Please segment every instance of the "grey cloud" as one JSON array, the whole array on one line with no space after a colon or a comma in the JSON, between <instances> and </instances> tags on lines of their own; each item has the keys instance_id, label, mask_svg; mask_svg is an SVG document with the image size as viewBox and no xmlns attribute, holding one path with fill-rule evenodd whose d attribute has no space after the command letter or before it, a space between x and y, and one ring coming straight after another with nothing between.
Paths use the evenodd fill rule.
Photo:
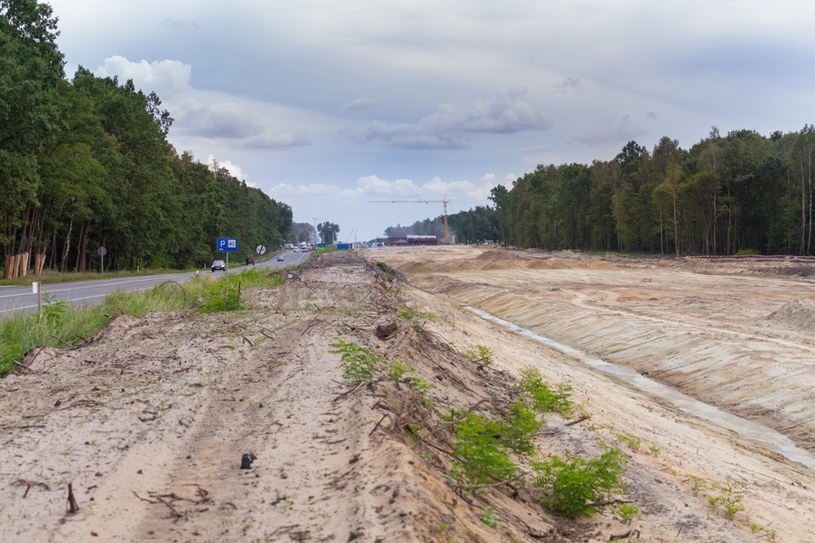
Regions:
<instances>
[{"instance_id":1,"label":"grey cloud","mask_svg":"<svg viewBox=\"0 0 815 543\"><path fill-rule=\"evenodd\" d=\"M256 149L278 149L305 146L310 144L309 138L303 134L294 134L275 132L267 132L262 135L245 139L242 143L244 147Z\"/></svg>"},{"instance_id":2,"label":"grey cloud","mask_svg":"<svg viewBox=\"0 0 815 543\"><path fill-rule=\"evenodd\" d=\"M648 132L635 126L631 122L630 115L623 115L616 123L606 125L603 129L580 135L571 139L570 143L577 143L587 145L600 145L619 141L624 142L636 139L647 134Z\"/></svg>"},{"instance_id":3,"label":"grey cloud","mask_svg":"<svg viewBox=\"0 0 815 543\"><path fill-rule=\"evenodd\" d=\"M195 22L191 20L179 19L174 19L168 18L163 21L163 25L167 27L174 28L183 28L187 27L196 29L200 26Z\"/></svg>"},{"instance_id":4,"label":"grey cloud","mask_svg":"<svg viewBox=\"0 0 815 543\"><path fill-rule=\"evenodd\" d=\"M376 106L377 104L376 102L370 99L363 97L361 97L343 105L342 108L344 110L365 110L370 109Z\"/></svg>"},{"instance_id":5,"label":"grey cloud","mask_svg":"<svg viewBox=\"0 0 815 543\"><path fill-rule=\"evenodd\" d=\"M489 100L475 100L470 105L456 104L441 104L434 113L421 119L416 124L404 123L387 123L379 121L370 124L362 131L351 135L354 140L367 142L380 141L397 148L422 149L457 149L469 147L471 139L468 135L476 133L510 134L525 131L548 129L548 122L523 98L527 91L522 88L512 88L502 93L499 97Z\"/></svg>"},{"instance_id":6,"label":"grey cloud","mask_svg":"<svg viewBox=\"0 0 815 543\"><path fill-rule=\"evenodd\" d=\"M419 150L443 149L459 149L468 147L470 142L468 138L455 134L438 133L422 130L419 126L405 123L387 123L376 121L368 125L364 130L352 132L350 135L352 140L363 143L378 141L385 143L390 146L396 148Z\"/></svg>"},{"instance_id":7,"label":"grey cloud","mask_svg":"<svg viewBox=\"0 0 815 543\"><path fill-rule=\"evenodd\" d=\"M221 106L203 107L185 111L178 125L185 132L208 138L243 139L262 135L264 127L261 123L249 118L235 107L228 105Z\"/></svg>"},{"instance_id":8,"label":"grey cloud","mask_svg":"<svg viewBox=\"0 0 815 543\"><path fill-rule=\"evenodd\" d=\"M582 87L581 81L577 78L572 76L568 76L560 83L554 86L558 92L579 91Z\"/></svg>"}]
</instances>

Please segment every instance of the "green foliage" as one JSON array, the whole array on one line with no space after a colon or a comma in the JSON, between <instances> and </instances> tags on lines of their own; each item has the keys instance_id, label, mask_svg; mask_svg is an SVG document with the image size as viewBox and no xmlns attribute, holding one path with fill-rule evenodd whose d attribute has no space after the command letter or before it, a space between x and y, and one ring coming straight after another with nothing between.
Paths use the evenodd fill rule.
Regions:
<instances>
[{"instance_id":1,"label":"green foliage","mask_svg":"<svg viewBox=\"0 0 815 543\"><path fill-rule=\"evenodd\" d=\"M512 460L506 447L499 437L506 427L503 423L471 412L463 415L455 411L451 416L458 420L454 426L454 435L453 456L457 459L452 468L452 477L457 483L473 492L477 492L477 486L510 479L516 475L518 468Z\"/></svg>"},{"instance_id":2,"label":"green foliage","mask_svg":"<svg viewBox=\"0 0 815 543\"><path fill-rule=\"evenodd\" d=\"M382 273L378 276L382 279L387 282L393 281L393 273L391 269L387 265L387 264L381 261L377 261L376 266Z\"/></svg>"},{"instance_id":3,"label":"green foliage","mask_svg":"<svg viewBox=\"0 0 815 543\"><path fill-rule=\"evenodd\" d=\"M339 338L335 338L331 353L340 355L341 359L340 365L343 372L343 378L348 380L355 384L359 384L373 380L379 367L384 363L384 359L380 355L369 349L352 342L346 342Z\"/></svg>"},{"instance_id":4,"label":"green foliage","mask_svg":"<svg viewBox=\"0 0 815 543\"><path fill-rule=\"evenodd\" d=\"M61 325L66 311L68 307L68 300L57 300L53 294L47 293L43 293L42 296L43 302L41 318L44 318L50 325L57 326Z\"/></svg>"},{"instance_id":5,"label":"green foliage","mask_svg":"<svg viewBox=\"0 0 815 543\"><path fill-rule=\"evenodd\" d=\"M403 363L400 361L396 360L391 363L386 365L385 372L387 380L398 382L402 381L407 374L415 371L415 368L408 364Z\"/></svg>"},{"instance_id":6,"label":"green foliage","mask_svg":"<svg viewBox=\"0 0 815 543\"><path fill-rule=\"evenodd\" d=\"M622 475L627 459L619 449L610 449L597 458L588 460L577 457L565 459L556 456L541 462L534 462L532 466L536 477L534 484L543 492L542 504L554 511L572 517L591 514L595 511L593 503L609 496L614 492L622 490Z\"/></svg>"},{"instance_id":7,"label":"green foliage","mask_svg":"<svg viewBox=\"0 0 815 543\"><path fill-rule=\"evenodd\" d=\"M481 516L481 520L488 526L494 529L498 528L498 519L495 508L491 506L487 506L484 510Z\"/></svg>"},{"instance_id":8,"label":"green foliage","mask_svg":"<svg viewBox=\"0 0 815 543\"><path fill-rule=\"evenodd\" d=\"M614 514L622 523L629 524L634 518L639 517L640 511L636 504L630 503L620 503L615 505L613 509Z\"/></svg>"},{"instance_id":9,"label":"green foliage","mask_svg":"<svg viewBox=\"0 0 815 543\"><path fill-rule=\"evenodd\" d=\"M425 321L430 320L434 320L436 317L434 313L430 312L423 312L412 308L402 307L398 309L398 313L401 317L411 321L411 324L414 329L419 332L423 330L425 323L421 319Z\"/></svg>"},{"instance_id":10,"label":"green foliage","mask_svg":"<svg viewBox=\"0 0 815 543\"><path fill-rule=\"evenodd\" d=\"M493 361L493 351L487 346L482 344L478 344L465 352L465 357L470 361L482 365L490 365Z\"/></svg>"},{"instance_id":11,"label":"green foliage","mask_svg":"<svg viewBox=\"0 0 815 543\"><path fill-rule=\"evenodd\" d=\"M635 451L639 450L641 445L641 441L638 437L622 434L617 434L617 440L626 445L630 450Z\"/></svg>"},{"instance_id":12,"label":"green foliage","mask_svg":"<svg viewBox=\"0 0 815 543\"><path fill-rule=\"evenodd\" d=\"M240 308L240 281L232 280L225 278L219 278L218 280L206 283L203 292L203 303L198 307L199 311L206 313L236 310Z\"/></svg>"},{"instance_id":13,"label":"green foliage","mask_svg":"<svg viewBox=\"0 0 815 543\"><path fill-rule=\"evenodd\" d=\"M523 400L519 400L510 405L508 415L501 423L499 436L502 443L511 450L519 454L530 455L534 453L534 448L533 439L535 435L540 429L541 423L537 418L535 412L530 409L528 403Z\"/></svg>"},{"instance_id":14,"label":"green foliage","mask_svg":"<svg viewBox=\"0 0 815 543\"><path fill-rule=\"evenodd\" d=\"M707 496L707 500L710 507L714 510L721 509L727 518L731 520L744 508L742 503L746 488L746 483L728 478L722 483L714 486L715 494Z\"/></svg>"},{"instance_id":15,"label":"green foliage","mask_svg":"<svg viewBox=\"0 0 815 543\"><path fill-rule=\"evenodd\" d=\"M521 373L520 387L529 397L532 407L536 410L543 413L548 412L555 412L565 416L569 415L574 411L575 407L571 399L571 393L572 389L570 385L559 385L553 389L548 386L544 381L539 371L534 368L526 368Z\"/></svg>"}]
</instances>

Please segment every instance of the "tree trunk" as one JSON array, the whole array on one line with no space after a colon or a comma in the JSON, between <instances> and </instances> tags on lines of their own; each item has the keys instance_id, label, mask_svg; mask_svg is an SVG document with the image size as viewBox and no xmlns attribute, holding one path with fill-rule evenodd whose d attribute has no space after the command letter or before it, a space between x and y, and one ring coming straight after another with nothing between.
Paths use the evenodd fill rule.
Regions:
<instances>
[{"instance_id":1,"label":"tree trunk","mask_svg":"<svg viewBox=\"0 0 815 543\"><path fill-rule=\"evenodd\" d=\"M71 217L69 224L68 230L66 235L63 250L62 259L60 265L60 272L66 272L67 270L69 253L73 226L73 218Z\"/></svg>"}]
</instances>

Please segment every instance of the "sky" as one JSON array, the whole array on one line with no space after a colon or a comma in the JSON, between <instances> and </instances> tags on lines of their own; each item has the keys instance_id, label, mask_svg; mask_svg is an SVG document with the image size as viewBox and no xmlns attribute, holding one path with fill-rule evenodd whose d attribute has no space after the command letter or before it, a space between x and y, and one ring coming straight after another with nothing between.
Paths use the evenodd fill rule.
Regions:
<instances>
[{"instance_id":1,"label":"sky","mask_svg":"<svg viewBox=\"0 0 815 543\"><path fill-rule=\"evenodd\" d=\"M146 94L154 90L174 119L168 138L178 153L189 151L200 163L215 160L238 178L293 208L295 222L339 224L338 241L365 241L383 235L385 228L441 215L445 199L450 214L490 204L490 190L500 184L507 187L537 166L613 159L631 139L651 150L666 135L686 149L708 136L713 125L722 133L746 128L764 134L799 131L815 112L815 3L806 1L695 0L655 2L651 0L234 0L225 3L194 0L51 0L69 79L80 65L99 75L130 79Z\"/></svg>"}]
</instances>

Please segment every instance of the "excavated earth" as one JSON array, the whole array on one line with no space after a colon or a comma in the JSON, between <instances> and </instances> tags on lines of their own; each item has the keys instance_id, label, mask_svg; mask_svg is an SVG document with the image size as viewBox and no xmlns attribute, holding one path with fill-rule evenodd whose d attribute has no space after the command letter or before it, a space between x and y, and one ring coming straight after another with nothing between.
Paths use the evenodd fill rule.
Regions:
<instances>
[{"instance_id":1,"label":"excavated earth","mask_svg":"<svg viewBox=\"0 0 815 543\"><path fill-rule=\"evenodd\" d=\"M475 315L462 305L479 308L588 353L628 367L747 420L758 421L790 437L802 450L814 452L815 281L812 263L627 259L459 247L367 250L362 256L332 253L296 271L279 288L245 291L242 311L204 315L194 311L116 319L77 349L33 349L19 370L0 381L0 541L174 541L422 541L608 541L616 535L624 541L807 542L815 532L815 475L813 469L752 442L555 350ZM464 408L492 415L503 414L516 395L519 372L536 367L549 383L569 385L588 418L568 420L549 414L535 444L541 458L552 454L591 457L614 445L629 454L622 500L636 502L641 514L626 523L616 518L612 507L601 508L593 517L571 520L546 511L532 485L522 480L483 489L477 498L461 491L450 479L452 437L442 415ZM426 398L406 383L380 379L358 387L345 380L332 345L337 338L370 348L389 361L405 362L431 387ZM740 511L731 519L709 503L728 488L738 489ZM469 362L463 353L478 345L490 347L495 361L485 368Z\"/></svg>"}]
</instances>

